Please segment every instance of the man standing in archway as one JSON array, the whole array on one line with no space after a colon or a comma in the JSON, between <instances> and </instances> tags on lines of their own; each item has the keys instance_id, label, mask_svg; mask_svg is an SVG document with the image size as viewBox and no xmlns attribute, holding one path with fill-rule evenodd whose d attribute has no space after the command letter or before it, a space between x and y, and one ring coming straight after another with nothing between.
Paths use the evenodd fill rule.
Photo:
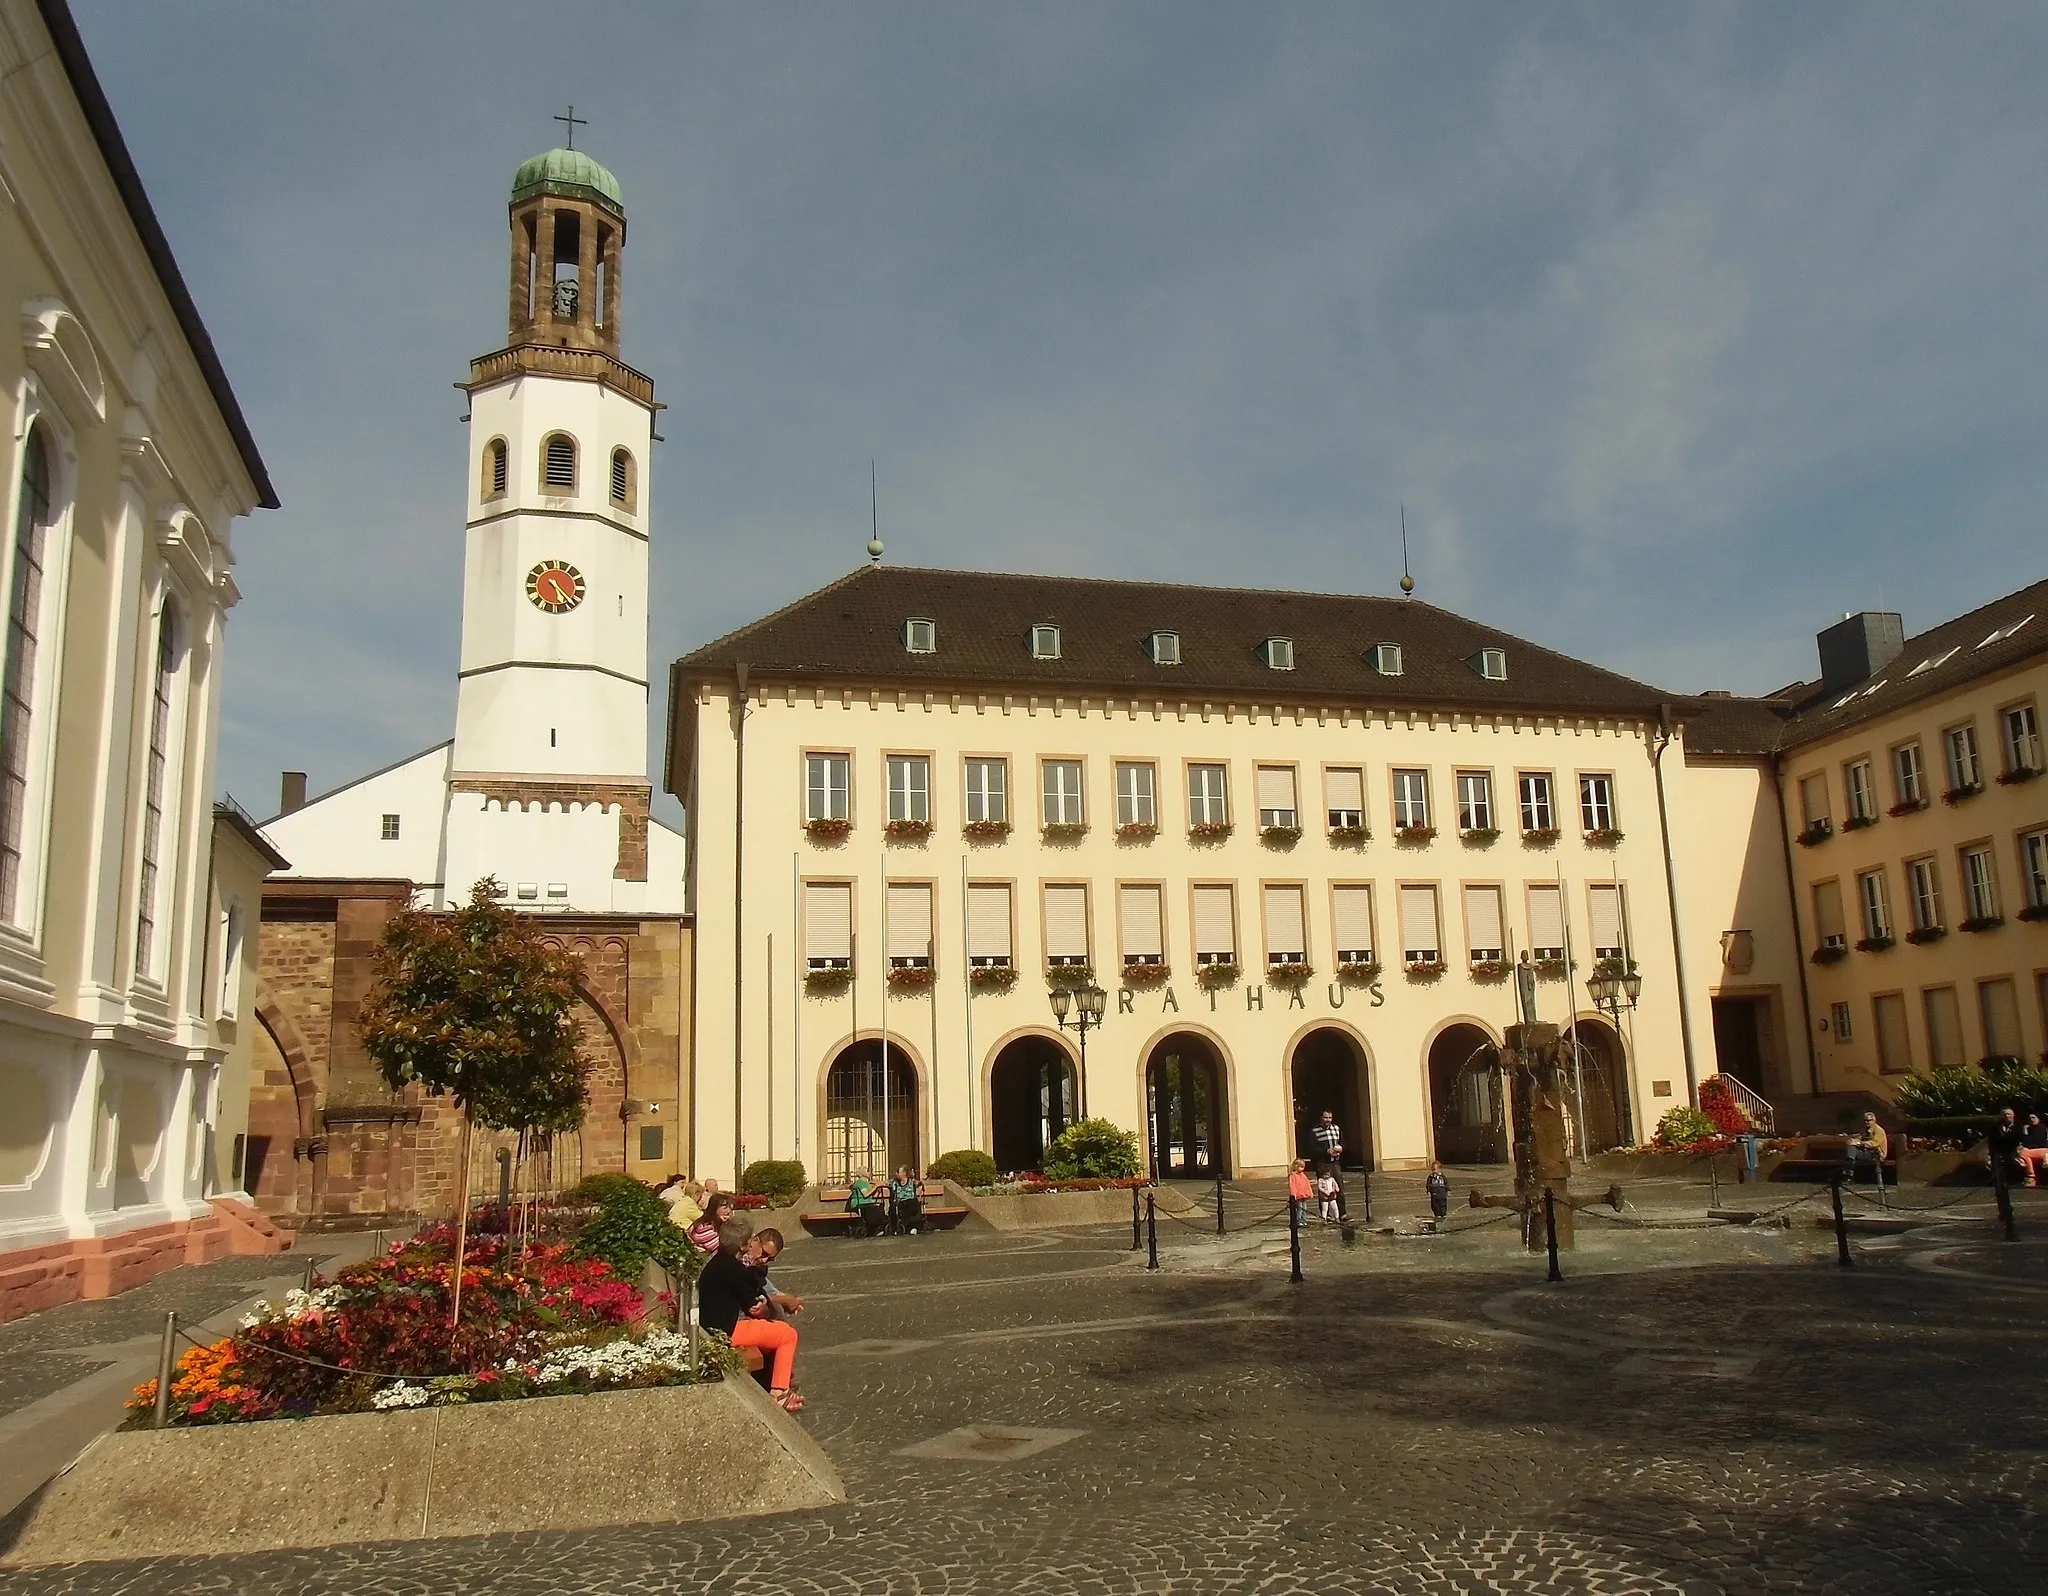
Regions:
<instances>
[{"instance_id":1,"label":"man standing in archway","mask_svg":"<svg viewBox=\"0 0 2048 1596\"><path fill-rule=\"evenodd\" d=\"M1323 1168L1338 1182L1337 1201L1339 1220L1349 1219L1342 1182L1341 1159L1343 1148L1343 1132L1332 1110L1325 1109L1313 1131Z\"/></svg>"}]
</instances>

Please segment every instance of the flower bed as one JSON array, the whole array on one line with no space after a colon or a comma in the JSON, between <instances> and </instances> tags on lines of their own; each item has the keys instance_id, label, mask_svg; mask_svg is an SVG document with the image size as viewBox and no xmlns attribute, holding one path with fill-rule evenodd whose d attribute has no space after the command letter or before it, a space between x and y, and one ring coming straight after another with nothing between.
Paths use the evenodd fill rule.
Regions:
<instances>
[{"instance_id":1,"label":"flower bed","mask_svg":"<svg viewBox=\"0 0 2048 1596\"><path fill-rule=\"evenodd\" d=\"M970 1188L972 1195L984 1197L1046 1194L1066 1192L1088 1192L1108 1190L1125 1190L1150 1184L1144 1176L1121 1178L1080 1178L1064 1180L1047 1180L1034 1175L1028 1175L1020 1179L991 1183Z\"/></svg>"},{"instance_id":2,"label":"flower bed","mask_svg":"<svg viewBox=\"0 0 2048 1596\"><path fill-rule=\"evenodd\" d=\"M702 1376L692 1372L676 1337L649 1331L639 1287L565 1240L520 1246L508 1236L472 1233L463 1252L460 1323L449 1323L453 1227L441 1223L391 1247L386 1254L346 1266L310 1291L296 1290L246 1316L231 1337L186 1351L171 1386L169 1413L173 1425L195 1425L689 1383L737 1368L731 1348L707 1338ZM155 1380L138 1387L129 1405L143 1423L155 1405Z\"/></svg>"}]
</instances>

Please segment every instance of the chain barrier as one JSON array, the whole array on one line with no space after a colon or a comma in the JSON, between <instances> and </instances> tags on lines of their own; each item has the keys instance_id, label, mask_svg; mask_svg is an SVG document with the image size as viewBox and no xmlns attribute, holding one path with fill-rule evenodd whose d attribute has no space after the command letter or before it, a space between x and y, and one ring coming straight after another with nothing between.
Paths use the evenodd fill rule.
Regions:
<instances>
[{"instance_id":1,"label":"chain barrier","mask_svg":"<svg viewBox=\"0 0 2048 1596\"><path fill-rule=\"evenodd\" d=\"M1825 1186L1819 1186L1799 1197L1756 1215L1747 1223L1753 1226L1826 1195L1829 1188Z\"/></svg>"},{"instance_id":2,"label":"chain barrier","mask_svg":"<svg viewBox=\"0 0 2048 1596\"><path fill-rule=\"evenodd\" d=\"M1923 1205L1908 1205L1889 1199L1881 1200L1876 1194L1863 1191L1845 1183L1843 1188L1846 1195L1869 1204L1875 1204L1890 1213L1922 1213L1937 1212L1969 1202L1995 1202L1996 1194L1994 1189L1970 1189L1948 1202ZM1888 1194L1899 1188L1887 1188Z\"/></svg>"},{"instance_id":3,"label":"chain barrier","mask_svg":"<svg viewBox=\"0 0 2048 1596\"><path fill-rule=\"evenodd\" d=\"M1197 1209L1208 1216L1199 1221L1160 1208L1159 1213L1164 1217L1192 1229L1198 1228L1212 1235L1217 1233L1213 1209ZM1250 1223L1241 1225L1225 1225L1223 1234L1233 1234L1260 1228L1286 1216L1288 1204L1284 1203L1272 1213Z\"/></svg>"}]
</instances>

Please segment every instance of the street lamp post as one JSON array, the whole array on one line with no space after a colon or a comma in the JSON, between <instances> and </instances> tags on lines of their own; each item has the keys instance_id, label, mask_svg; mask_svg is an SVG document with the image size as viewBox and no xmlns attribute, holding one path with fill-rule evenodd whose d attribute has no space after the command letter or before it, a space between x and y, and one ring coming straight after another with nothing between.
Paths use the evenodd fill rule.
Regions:
<instances>
[{"instance_id":1,"label":"street lamp post","mask_svg":"<svg viewBox=\"0 0 2048 1596\"><path fill-rule=\"evenodd\" d=\"M1077 1108L1080 1118L1086 1118L1085 1092L1086 1086L1086 1039L1090 1028L1099 1028L1104 1021L1107 993L1091 979L1077 988L1054 986L1049 995L1056 1022L1062 1031L1073 1029L1079 1038L1079 1090L1077 1094Z\"/></svg>"},{"instance_id":2,"label":"street lamp post","mask_svg":"<svg viewBox=\"0 0 2048 1596\"><path fill-rule=\"evenodd\" d=\"M1621 1014L1630 1013L1637 1007L1643 980L1632 963L1604 960L1597 964L1586 985L1595 1007L1613 1026L1618 1043L1622 1033ZM1630 1127L1620 1127L1625 1135ZM1578 1040L1574 1034L1575 1049Z\"/></svg>"}]
</instances>

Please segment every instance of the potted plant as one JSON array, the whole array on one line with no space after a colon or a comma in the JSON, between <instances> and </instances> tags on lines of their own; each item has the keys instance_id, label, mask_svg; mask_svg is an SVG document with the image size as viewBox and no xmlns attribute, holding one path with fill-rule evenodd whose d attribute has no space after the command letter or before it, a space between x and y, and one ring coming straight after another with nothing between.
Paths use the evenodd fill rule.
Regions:
<instances>
[{"instance_id":1,"label":"potted plant","mask_svg":"<svg viewBox=\"0 0 2048 1596\"><path fill-rule=\"evenodd\" d=\"M963 827L963 835L972 841L985 842L1000 841L1008 836L1012 829L1010 823L1005 820L986 819L967 822Z\"/></svg>"},{"instance_id":2,"label":"potted plant","mask_svg":"<svg viewBox=\"0 0 2048 1596\"><path fill-rule=\"evenodd\" d=\"M2048 921L2048 903L2030 905L2018 911L2017 918L2023 921L2030 922Z\"/></svg>"},{"instance_id":3,"label":"potted plant","mask_svg":"<svg viewBox=\"0 0 2048 1596\"><path fill-rule=\"evenodd\" d=\"M1895 946L1894 938L1887 933L1859 939L1855 945L1857 951L1870 952L1881 952Z\"/></svg>"},{"instance_id":4,"label":"potted plant","mask_svg":"<svg viewBox=\"0 0 2048 1596\"><path fill-rule=\"evenodd\" d=\"M2000 927L2005 923L2002 915L1974 915L1959 921L1958 930L1965 933L1977 933L1989 931Z\"/></svg>"},{"instance_id":5,"label":"potted plant","mask_svg":"<svg viewBox=\"0 0 2048 1596\"><path fill-rule=\"evenodd\" d=\"M1281 988L1291 988L1304 986L1314 973L1313 967L1305 962L1269 962L1265 978L1270 983Z\"/></svg>"},{"instance_id":6,"label":"potted plant","mask_svg":"<svg viewBox=\"0 0 2048 1596\"><path fill-rule=\"evenodd\" d=\"M1561 834L1559 828L1552 826L1525 829L1522 834L1525 845L1541 848L1550 847L1558 841Z\"/></svg>"},{"instance_id":7,"label":"potted plant","mask_svg":"<svg viewBox=\"0 0 2048 1596\"><path fill-rule=\"evenodd\" d=\"M1825 816L1809 822L1806 826L1795 838L1796 843L1803 847L1812 847L1831 838L1833 834L1832 821Z\"/></svg>"},{"instance_id":8,"label":"potted plant","mask_svg":"<svg viewBox=\"0 0 2048 1596\"><path fill-rule=\"evenodd\" d=\"M894 841L921 841L929 837L932 827L930 820L899 819L889 821L885 826L885 836Z\"/></svg>"},{"instance_id":9,"label":"potted plant","mask_svg":"<svg viewBox=\"0 0 2048 1596\"><path fill-rule=\"evenodd\" d=\"M1951 787L1943 795L1943 802L1950 807L1954 807L1985 791L1982 781L1973 781Z\"/></svg>"},{"instance_id":10,"label":"potted plant","mask_svg":"<svg viewBox=\"0 0 2048 1596\"><path fill-rule=\"evenodd\" d=\"M1259 834L1262 842L1276 847L1290 847L1300 840L1302 829L1299 825L1273 825L1261 827Z\"/></svg>"},{"instance_id":11,"label":"potted plant","mask_svg":"<svg viewBox=\"0 0 2048 1596\"><path fill-rule=\"evenodd\" d=\"M2039 766L2021 765L2004 772L1997 779L2001 785L2018 785L2037 779L2043 772Z\"/></svg>"},{"instance_id":12,"label":"potted plant","mask_svg":"<svg viewBox=\"0 0 2048 1596\"><path fill-rule=\"evenodd\" d=\"M1122 824L1116 828L1115 837L1119 843L1132 844L1148 843L1156 837L1158 828L1155 822L1135 821Z\"/></svg>"},{"instance_id":13,"label":"potted plant","mask_svg":"<svg viewBox=\"0 0 2048 1596\"><path fill-rule=\"evenodd\" d=\"M1088 829L1085 822L1048 822L1042 828L1042 837L1049 844L1062 844L1077 841L1085 835Z\"/></svg>"},{"instance_id":14,"label":"potted plant","mask_svg":"<svg viewBox=\"0 0 2048 1596\"><path fill-rule=\"evenodd\" d=\"M1584 834L1588 845L1598 847L1613 847L1623 840L1625 833L1615 826L1592 828Z\"/></svg>"},{"instance_id":15,"label":"potted plant","mask_svg":"<svg viewBox=\"0 0 2048 1596\"><path fill-rule=\"evenodd\" d=\"M1412 981L1432 981L1444 975L1446 967L1440 956L1406 961L1405 972Z\"/></svg>"},{"instance_id":16,"label":"potted plant","mask_svg":"<svg viewBox=\"0 0 2048 1596\"><path fill-rule=\"evenodd\" d=\"M1810 956L1810 962L1818 966L1828 966L1846 959L1848 952L1847 947L1839 943L1825 943L1815 949Z\"/></svg>"},{"instance_id":17,"label":"potted plant","mask_svg":"<svg viewBox=\"0 0 2048 1596\"><path fill-rule=\"evenodd\" d=\"M1197 983L1207 990L1229 986L1239 978L1240 968L1236 960L1220 960L1198 966Z\"/></svg>"},{"instance_id":18,"label":"potted plant","mask_svg":"<svg viewBox=\"0 0 2048 1596\"><path fill-rule=\"evenodd\" d=\"M1915 799L1906 799L1892 805L1888 810L1888 814L1893 817L1899 817L1926 809L1929 802L1923 797Z\"/></svg>"},{"instance_id":19,"label":"potted plant","mask_svg":"<svg viewBox=\"0 0 2048 1596\"><path fill-rule=\"evenodd\" d=\"M1358 846L1371 839L1370 829L1362 824L1354 825L1331 826L1328 831L1328 839L1333 846Z\"/></svg>"},{"instance_id":20,"label":"potted plant","mask_svg":"<svg viewBox=\"0 0 2048 1596\"><path fill-rule=\"evenodd\" d=\"M1049 965L1047 975L1047 982L1050 987L1076 988L1091 985L1094 979L1094 972L1091 965L1085 964Z\"/></svg>"},{"instance_id":21,"label":"potted plant","mask_svg":"<svg viewBox=\"0 0 2048 1596\"><path fill-rule=\"evenodd\" d=\"M805 830L813 841L823 843L834 843L844 840L851 832L851 821L844 818L812 818L805 823Z\"/></svg>"},{"instance_id":22,"label":"potted plant","mask_svg":"<svg viewBox=\"0 0 2048 1596\"><path fill-rule=\"evenodd\" d=\"M1485 983L1495 983L1504 979L1512 967L1503 959L1483 959L1473 961L1470 965L1470 974L1475 981Z\"/></svg>"},{"instance_id":23,"label":"potted plant","mask_svg":"<svg viewBox=\"0 0 2048 1596\"><path fill-rule=\"evenodd\" d=\"M1191 841L1197 843L1215 843L1226 839L1232 832L1232 825L1226 821L1211 821L1192 824L1189 828L1188 835Z\"/></svg>"},{"instance_id":24,"label":"potted plant","mask_svg":"<svg viewBox=\"0 0 2048 1596\"><path fill-rule=\"evenodd\" d=\"M1544 980L1565 980L1569 974L1569 966L1566 960L1560 957L1534 959L1533 966L1538 978Z\"/></svg>"},{"instance_id":25,"label":"potted plant","mask_svg":"<svg viewBox=\"0 0 2048 1596\"><path fill-rule=\"evenodd\" d=\"M890 991L898 993L913 993L928 990L934 985L936 971L928 964L892 966L888 973L887 982Z\"/></svg>"},{"instance_id":26,"label":"potted plant","mask_svg":"<svg viewBox=\"0 0 2048 1596\"><path fill-rule=\"evenodd\" d=\"M1148 962L1127 960L1122 967L1122 978L1125 985L1135 988L1146 988L1162 984L1172 977L1171 967L1163 962Z\"/></svg>"},{"instance_id":27,"label":"potted plant","mask_svg":"<svg viewBox=\"0 0 2048 1596\"><path fill-rule=\"evenodd\" d=\"M1842 829L1845 833L1870 827L1878 823L1875 815L1862 814L1851 816L1844 821Z\"/></svg>"},{"instance_id":28,"label":"potted plant","mask_svg":"<svg viewBox=\"0 0 2048 1596\"><path fill-rule=\"evenodd\" d=\"M1426 846L1437 834L1435 827L1425 824L1396 827L1394 837L1397 844L1404 847L1417 847Z\"/></svg>"},{"instance_id":29,"label":"potted plant","mask_svg":"<svg viewBox=\"0 0 2048 1596\"><path fill-rule=\"evenodd\" d=\"M850 968L809 969L805 975L805 987L808 992L818 995L834 995L842 992L850 985L853 973Z\"/></svg>"},{"instance_id":30,"label":"potted plant","mask_svg":"<svg viewBox=\"0 0 2048 1596\"><path fill-rule=\"evenodd\" d=\"M1335 971L1338 981L1350 984L1367 984L1379 978L1382 972L1381 962L1374 958L1359 959L1339 959Z\"/></svg>"},{"instance_id":31,"label":"potted plant","mask_svg":"<svg viewBox=\"0 0 2048 1596\"><path fill-rule=\"evenodd\" d=\"M1012 965L978 965L971 968L969 974L969 983L972 990L986 992L1005 992L1014 985L1017 979L1017 971Z\"/></svg>"},{"instance_id":32,"label":"potted plant","mask_svg":"<svg viewBox=\"0 0 2048 1596\"><path fill-rule=\"evenodd\" d=\"M1913 928L1906 935L1907 942L1917 945L1924 945L1938 941L1947 935L1946 928L1938 925Z\"/></svg>"},{"instance_id":33,"label":"potted plant","mask_svg":"<svg viewBox=\"0 0 2048 1596\"><path fill-rule=\"evenodd\" d=\"M1481 847L1489 846L1496 841L1500 833L1498 828L1489 826L1464 829L1460 832L1461 841L1468 845Z\"/></svg>"}]
</instances>

